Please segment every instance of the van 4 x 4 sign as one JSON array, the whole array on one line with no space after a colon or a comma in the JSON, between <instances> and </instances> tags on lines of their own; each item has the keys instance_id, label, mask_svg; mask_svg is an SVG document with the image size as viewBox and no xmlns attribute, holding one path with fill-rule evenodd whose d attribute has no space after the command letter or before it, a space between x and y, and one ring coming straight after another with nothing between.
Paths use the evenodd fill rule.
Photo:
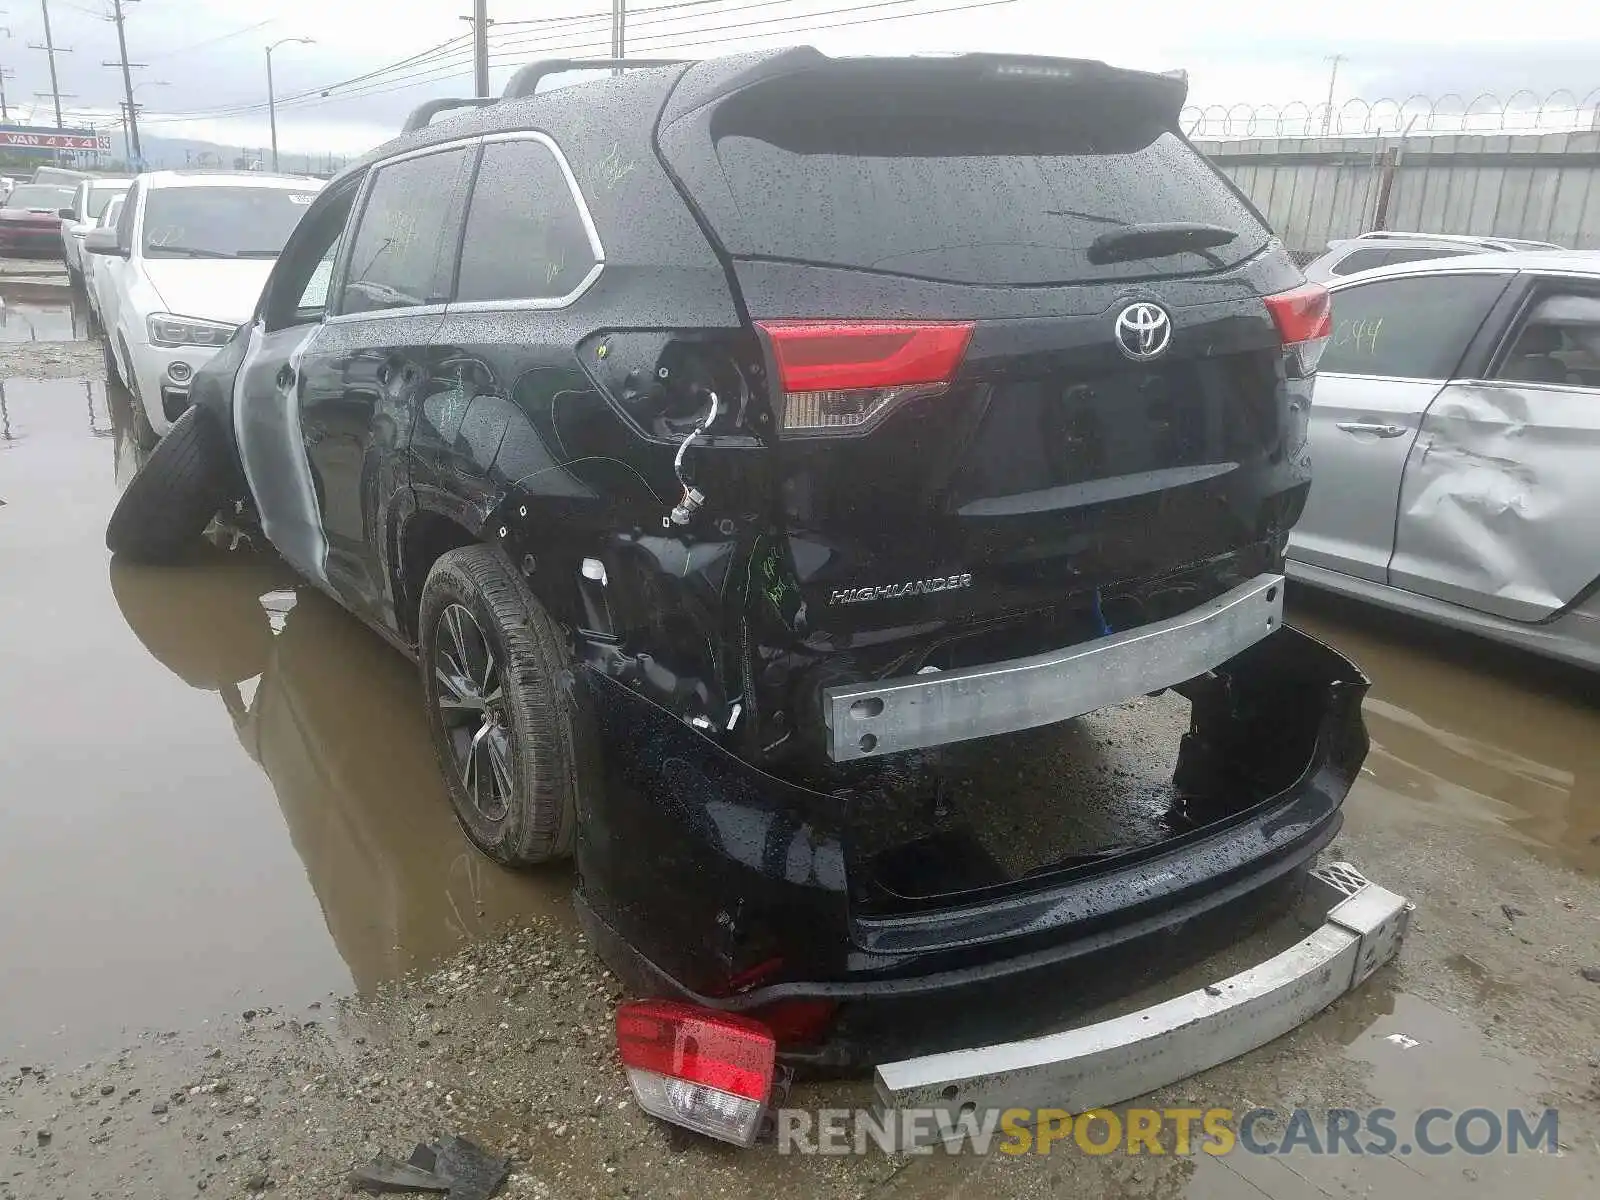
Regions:
<instances>
[{"instance_id":1,"label":"van 4 x 4 sign","mask_svg":"<svg viewBox=\"0 0 1600 1200\"><path fill-rule=\"evenodd\" d=\"M0 125L0 147L42 150L110 151L110 138L108 134L97 134L93 129L67 129L13 125Z\"/></svg>"}]
</instances>

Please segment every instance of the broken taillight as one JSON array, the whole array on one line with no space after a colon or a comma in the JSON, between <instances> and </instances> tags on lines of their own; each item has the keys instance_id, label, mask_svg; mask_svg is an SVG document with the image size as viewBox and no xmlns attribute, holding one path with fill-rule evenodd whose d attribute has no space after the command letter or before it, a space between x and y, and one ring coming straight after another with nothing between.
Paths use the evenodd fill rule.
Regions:
<instances>
[{"instance_id":1,"label":"broken taillight","mask_svg":"<svg viewBox=\"0 0 1600 1200\"><path fill-rule=\"evenodd\" d=\"M1265 297L1264 302L1277 328L1285 348L1286 359L1297 374L1303 377L1314 373L1332 332L1332 304L1330 292L1318 283L1307 283L1299 288Z\"/></svg>"},{"instance_id":2,"label":"broken taillight","mask_svg":"<svg viewBox=\"0 0 1600 1200\"><path fill-rule=\"evenodd\" d=\"M865 433L894 408L909 401L946 390L966 353L974 328L971 322L811 321L765 321L756 323L770 344L782 393L780 429L789 436Z\"/></svg>"},{"instance_id":3,"label":"broken taillight","mask_svg":"<svg viewBox=\"0 0 1600 1200\"><path fill-rule=\"evenodd\" d=\"M772 1087L775 1070L776 1039L764 1024L749 1018L676 1001L648 1000L624 1003L616 1013L618 1052L640 1107L649 1114L724 1141L747 1147L754 1141Z\"/></svg>"}]
</instances>

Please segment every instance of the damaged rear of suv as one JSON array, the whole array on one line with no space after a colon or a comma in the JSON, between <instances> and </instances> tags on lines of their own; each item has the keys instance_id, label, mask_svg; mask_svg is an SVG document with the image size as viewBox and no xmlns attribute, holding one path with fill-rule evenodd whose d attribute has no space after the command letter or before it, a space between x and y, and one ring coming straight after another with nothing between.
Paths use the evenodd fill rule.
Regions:
<instances>
[{"instance_id":1,"label":"damaged rear of suv","mask_svg":"<svg viewBox=\"0 0 1600 1200\"><path fill-rule=\"evenodd\" d=\"M907 1005L1041 984L1075 963L1219 916L1296 877L1339 829L1340 806L1366 751L1360 673L1336 653L1282 624L1284 545L1309 489L1305 415L1330 310L1248 204L1177 132L1184 81L1082 61L999 56L841 60L799 49L648 68L538 94L551 63L525 69L500 102L411 130L329 185L284 251L256 318L195 382L196 411L162 444L123 502L130 513L176 442L210 465L187 514L234 500L293 565L418 659L439 761L462 827L487 854L518 864L575 852L578 908L606 960L649 991L755 1015L791 1058L838 1066L961 1041L906 1016ZM1006 769L1092 752L1063 722L1165 691L1179 713L1165 778L1140 793L1138 820L1102 837L1051 767L1019 786ZM119 509L112 548L160 558L178 543L152 544Z\"/></svg>"}]
</instances>

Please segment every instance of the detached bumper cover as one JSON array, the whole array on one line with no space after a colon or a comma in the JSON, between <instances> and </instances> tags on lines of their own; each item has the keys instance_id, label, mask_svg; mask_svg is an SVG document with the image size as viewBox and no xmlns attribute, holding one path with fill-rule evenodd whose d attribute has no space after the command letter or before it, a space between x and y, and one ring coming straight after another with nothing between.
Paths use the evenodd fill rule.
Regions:
<instances>
[{"instance_id":1,"label":"detached bumper cover","mask_svg":"<svg viewBox=\"0 0 1600 1200\"><path fill-rule=\"evenodd\" d=\"M1183 614L1050 653L886 683L841 685L824 691L823 708L830 759L840 762L1029 729L1083 715L1200 676L1265 638L1282 623L1284 588L1282 575L1265 573Z\"/></svg>"},{"instance_id":2,"label":"detached bumper cover","mask_svg":"<svg viewBox=\"0 0 1600 1200\"><path fill-rule=\"evenodd\" d=\"M943 1110L951 1114L950 1129L961 1110L1055 1107L1076 1113L1117 1104L1225 1062L1290 1031L1363 982L1398 951L1414 906L1402 897L1366 880L1348 863L1336 863L1310 873L1302 920L1321 910L1319 925L1301 942L1244 972L1155 1006L1103 1022L1042 1037L949 1052L883 1064L876 1071L877 1098L883 1112L908 1108ZM938 1140L940 1123L895 1122L903 1148Z\"/></svg>"}]
</instances>

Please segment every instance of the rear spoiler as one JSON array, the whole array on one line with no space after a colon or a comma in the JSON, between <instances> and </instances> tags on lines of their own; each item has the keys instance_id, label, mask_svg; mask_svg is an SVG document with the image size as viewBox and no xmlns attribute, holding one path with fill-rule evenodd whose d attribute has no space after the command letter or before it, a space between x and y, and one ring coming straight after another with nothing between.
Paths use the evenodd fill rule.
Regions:
<instances>
[{"instance_id":1,"label":"rear spoiler","mask_svg":"<svg viewBox=\"0 0 1600 1200\"><path fill-rule=\"evenodd\" d=\"M1176 118L1188 98L1187 71L1148 72L1114 67L1098 60L978 52L937 56L882 59L884 67L916 64L914 69L949 73L953 82L963 76L974 79L1005 77L1038 80L1042 85L1120 82L1135 85L1159 97L1161 105ZM870 59L828 56L808 45L702 61L688 71L669 99L660 119L662 129L697 109L703 109L744 90L791 75L860 65Z\"/></svg>"},{"instance_id":2,"label":"rear spoiler","mask_svg":"<svg viewBox=\"0 0 1600 1200\"><path fill-rule=\"evenodd\" d=\"M674 59L548 59L526 65L515 73L500 97L456 98L436 99L421 104L408 115L401 133L410 133L427 127L439 113L456 109L486 107L504 100L522 99L536 94L539 83L549 76L576 70L609 70L619 74L624 70L657 68L683 65L694 60Z\"/></svg>"}]
</instances>

